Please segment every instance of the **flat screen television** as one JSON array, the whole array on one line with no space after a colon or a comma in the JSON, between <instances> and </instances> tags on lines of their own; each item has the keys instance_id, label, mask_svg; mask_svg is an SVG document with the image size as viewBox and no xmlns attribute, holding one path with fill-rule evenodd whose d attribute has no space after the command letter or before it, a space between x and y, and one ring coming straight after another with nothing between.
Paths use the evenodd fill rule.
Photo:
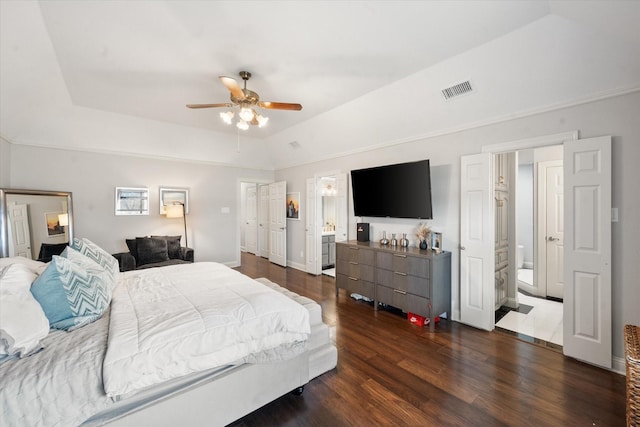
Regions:
<instances>
[{"instance_id":1,"label":"flat screen television","mask_svg":"<svg viewBox=\"0 0 640 427\"><path fill-rule=\"evenodd\" d=\"M382 166L356 170L351 170L351 181L355 216L366 217L384 217L422 219L432 219L432 209L430 171L429 159L420 161Z\"/></svg>"}]
</instances>

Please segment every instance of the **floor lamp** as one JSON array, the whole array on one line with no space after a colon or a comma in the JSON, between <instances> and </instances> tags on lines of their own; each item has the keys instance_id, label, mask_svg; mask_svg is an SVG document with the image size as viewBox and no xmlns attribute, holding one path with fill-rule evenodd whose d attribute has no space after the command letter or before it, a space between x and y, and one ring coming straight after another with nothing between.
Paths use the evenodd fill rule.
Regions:
<instances>
[{"instance_id":1,"label":"floor lamp","mask_svg":"<svg viewBox=\"0 0 640 427\"><path fill-rule=\"evenodd\" d=\"M166 210L166 218L183 218L184 226L185 247L189 247L188 244L187 231L186 218L185 205L182 203L176 203L165 206Z\"/></svg>"}]
</instances>

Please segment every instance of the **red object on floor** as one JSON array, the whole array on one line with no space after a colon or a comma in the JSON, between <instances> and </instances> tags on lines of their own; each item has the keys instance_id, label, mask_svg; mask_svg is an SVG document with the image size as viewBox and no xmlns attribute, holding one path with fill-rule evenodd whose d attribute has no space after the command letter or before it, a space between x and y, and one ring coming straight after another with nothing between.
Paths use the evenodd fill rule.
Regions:
<instances>
[{"instance_id":1,"label":"red object on floor","mask_svg":"<svg viewBox=\"0 0 640 427\"><path fill-rule=\"evenodd\" d=\"M409 322L415 324L419 326L425 326L429 324L430 320L429 319L419 315L410 312L407 314L407 318Z\"/></svg>"}]
</instances>

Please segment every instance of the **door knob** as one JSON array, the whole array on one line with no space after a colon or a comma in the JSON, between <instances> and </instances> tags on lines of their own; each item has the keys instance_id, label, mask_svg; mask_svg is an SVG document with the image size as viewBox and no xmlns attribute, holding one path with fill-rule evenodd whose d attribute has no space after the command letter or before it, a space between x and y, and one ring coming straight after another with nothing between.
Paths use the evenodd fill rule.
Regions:
<instances>
[{"instance_id":1,"label":"door knob","mask_svg":"<svg viewBox=\"0 0 640 427\"><path fill-rule=\"evenodd\" d=\"M466 247L461 245L460 248L460 250L466 250Z\"/></svg>"},{"instance_id":2,"label":"door knob","mask_svg":"<svg viewBox=\"0 0 640 427\"><path fill-rule=\"evenodd\" d=\"M550 242L555 241L560 239L550 236L548 236L547 238L547 242L548 241Z\"/></svg>"}]
</instances>

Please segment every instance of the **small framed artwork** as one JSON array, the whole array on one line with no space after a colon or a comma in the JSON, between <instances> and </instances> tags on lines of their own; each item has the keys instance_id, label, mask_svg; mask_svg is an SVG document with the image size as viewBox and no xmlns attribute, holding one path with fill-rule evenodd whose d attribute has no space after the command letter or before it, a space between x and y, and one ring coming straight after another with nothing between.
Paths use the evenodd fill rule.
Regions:
<instances>
[{"instance_id":1,"label":"small framed artwork","mask_svg":"<svg viewBox=\"0 0 640 427\"><path fill-rule=\"evenodd\" d=\"M47 231L47 237L54 237L62 235L65 233L64 229L64 225L60 224L60 220L59 216L64 214L64 212L50 212L45 214L46 225Z\"/></svg>"},{"instance_id":2,"label":"small framed artwork","mask_svg":"<svg viewBox=\"0 0 640 427\"><path fill-rule=\"evenodd\" d=\"M186 188L172 188L160 187L159 201L160 215L166 215L166 206L176 204L184 205L184 210L185 214L189 214L189 190Z\"/></svg>"},{"instance_id":3,"label":"small framed artwork","mask_svg":"<svg viewBox=\"0 0 640 427\"><path fill-rule=\"evenodd\" d=\"M438 253L442 252L442 233L438 232L432 232L431 234L432 236L432 240L431 244L432 250Z\"/></svg>"},{"instance_id":4,"label":"small framed artwork","mask_svg":"<svg viewBox=\"0 0 640 427\"><path fill-rule=\"evenodd\" d=\"M287 193L286 200L286 218L294 220L300 220L300 192L294 192L292 193Z\"/></svg>"},{"instance_id":5,"label":"small framed artwork","mask_svg":"<svg viewBox=\"0 0 640 427\"><path fill-rule=\"evenodd\" d=\"M115 192L115 215L149 215L149 192L148 188L116 187Z\"/></svg>"}]
</instances>

